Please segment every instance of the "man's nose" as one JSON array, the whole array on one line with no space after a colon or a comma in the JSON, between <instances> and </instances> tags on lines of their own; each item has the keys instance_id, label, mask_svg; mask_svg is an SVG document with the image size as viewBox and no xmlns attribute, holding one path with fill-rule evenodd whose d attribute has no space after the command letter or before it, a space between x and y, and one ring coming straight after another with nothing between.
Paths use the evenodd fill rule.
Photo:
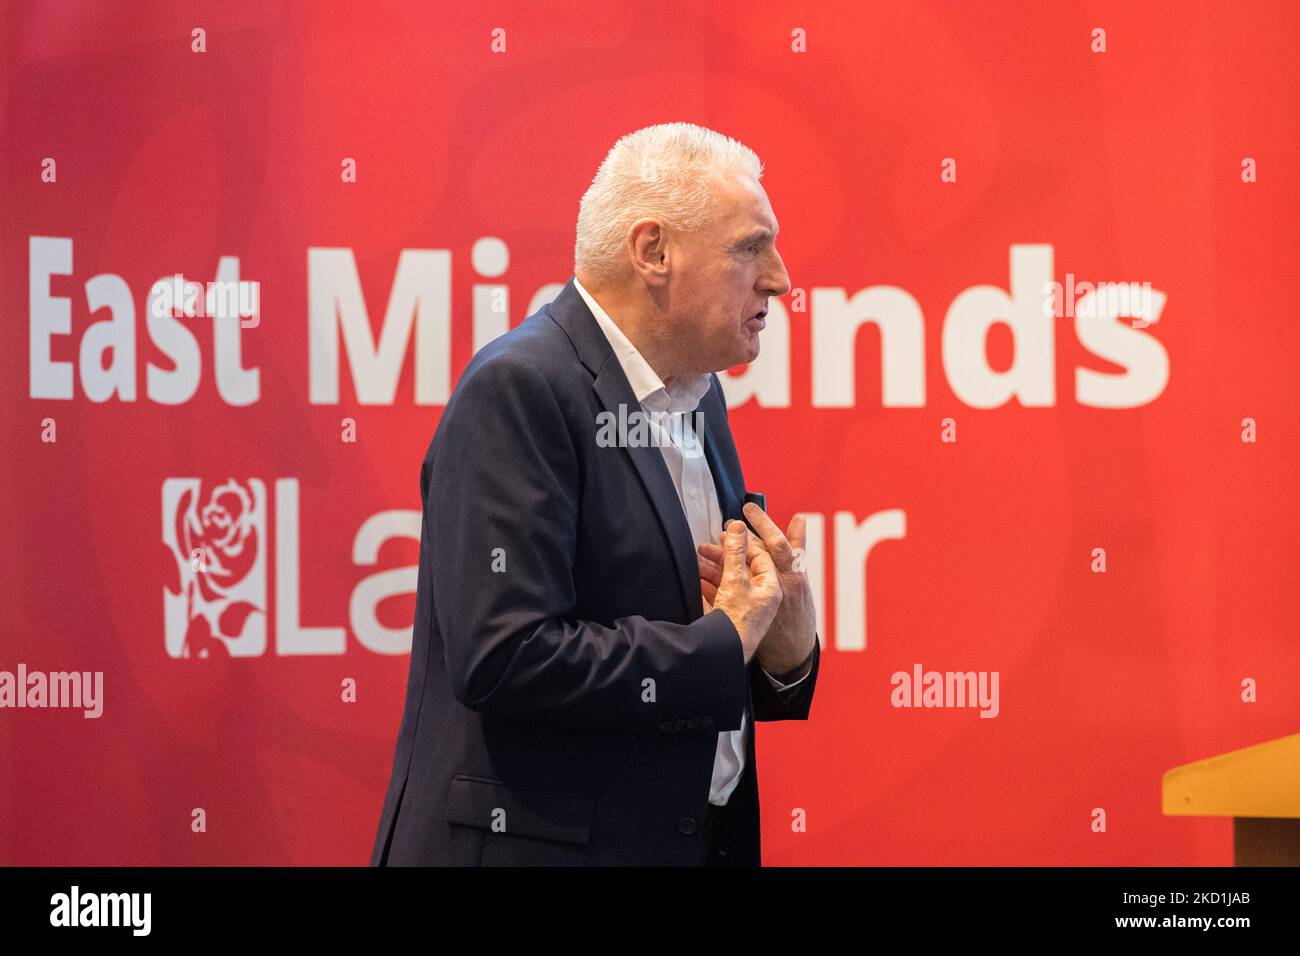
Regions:
<instances>
[{"instance_id":1,"label":"man's nose","mask_svg":"<svg viewBox=\"0 0 1300 956\"><path fill-rule=\"evenodd\" d=\"M781 256L773 248L770 266L761 279L762 291L767 295L779 297L788 293L791 287L789 276Z\"/></svg>"}]
</instances>

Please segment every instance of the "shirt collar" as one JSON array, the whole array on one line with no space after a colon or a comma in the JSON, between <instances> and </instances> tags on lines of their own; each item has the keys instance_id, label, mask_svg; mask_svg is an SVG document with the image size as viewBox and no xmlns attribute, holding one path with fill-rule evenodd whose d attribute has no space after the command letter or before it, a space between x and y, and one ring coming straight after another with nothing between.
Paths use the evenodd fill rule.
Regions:
<instances>
[{"instance_id":1,"label":"shirt collar","mask_svg":"<svg viewBox=\"0 0 1300 956\"><path fill-rule=\"evenodd\" d=\"M711 386L711 377L706 374L684 377L667 386L611 317L574 276L575 287L592 312L620 363L638 401L645 407L670 413L694 411Z\"/></svg>"}]
</instances>

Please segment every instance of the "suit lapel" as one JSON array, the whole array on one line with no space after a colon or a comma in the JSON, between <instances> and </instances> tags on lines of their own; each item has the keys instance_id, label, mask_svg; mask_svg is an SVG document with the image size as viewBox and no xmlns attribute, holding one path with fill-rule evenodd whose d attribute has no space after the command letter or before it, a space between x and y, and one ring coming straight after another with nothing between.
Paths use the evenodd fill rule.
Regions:
<instances>
[{"instance_id":1,"label":"suit lapel","mask_svg":"<svg viewBox=\"0 0 1300 956\"><path fill-rule=\"evenodd\" d=\"M744 492L736 478L725 465L719 452L719 443L713 440L713 436L726 433L727 426L725 398L717 382L700 402L705 416L705 436L701 436L707 461L715 484L724 528L729 519L744 520L742 509ZM749 732L745 734L745 773L756 773L753 721L753 685L747 667L746 682L746 703L745 718L751 726ZM744 796L733 792L731 799L740 799ZM756 789L753 797L756 806L757 795ZM759 666L751 661L751 666Z\"/></svg>"},{"instance_id":2,"label":"suit lapel","mask_svg":"<svg viewBox=\"0 0 1300 956\"><path fill-rule=\"evenodd\" d=\"M719 446L712 436L724 434L727 427L725 412L725 399L716 383L700 402L705 418L705 435L700 436L716 490L723 524L732 519L743 519L741 508L743 501L743 492L737 490L735 478L725 466L718 451Z\"/></svg>"},{"instance_id":3,"label":"suit lapel","mask_svg":"<svg viewBox=\"0 0 1300 956\"><path fill-rule=\"evenodd\" d=\"M703 614L703 607L698 581L698 564L695 558L695 546L685 514L660 449L654 445L628 446L623 449L630 457L649 496L671 549L689 618L693 620ZM605 363L593 386L606 411L619 418L619 406L624 405L626 417L641 409L619 363L612 358Z\"/></svg>"}]
</instances>

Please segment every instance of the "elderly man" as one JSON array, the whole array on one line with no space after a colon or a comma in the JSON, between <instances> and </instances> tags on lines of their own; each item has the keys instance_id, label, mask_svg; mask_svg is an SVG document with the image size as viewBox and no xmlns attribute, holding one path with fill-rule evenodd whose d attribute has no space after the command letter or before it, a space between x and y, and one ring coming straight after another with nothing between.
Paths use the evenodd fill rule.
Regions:
<instances>
[{"instance_id":1,"label":"elderly man","mask_svg":"<svg viewBox=\"0 0 1300 956\"><path fill-rule=\"evenodd\" d=\"M730 138L687 123L642 128L616 142L580 203L574 275L553 302L480 350L463 373L436 430L421 471L423 510L416 611L405 707L371 865L759 865L759 808L752 721L807 719L821 656L812 599L801 559L805 524L796 515L785 534L747 495L717 371L755 359L769 298L789 292L789 278L775 245L778 226L760 181L762 165L751 150ZM643 424L609 441L610 416Z\"/></svg>"}]
</instances>

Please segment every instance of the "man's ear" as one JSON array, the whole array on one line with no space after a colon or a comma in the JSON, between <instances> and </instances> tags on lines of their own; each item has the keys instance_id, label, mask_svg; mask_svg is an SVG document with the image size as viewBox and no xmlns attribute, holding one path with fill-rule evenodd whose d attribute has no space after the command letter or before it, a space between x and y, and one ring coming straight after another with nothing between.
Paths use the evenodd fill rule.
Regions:
<instances>
[{"instance_id":1,"label":"man's ear","mask_svg":"<svg viewBox=\"0 0 1300 956\"><path fill-rule=\"evenodd\" d=\"M632 266L643 281L652 286L659 287L666 285L670 270L665 249L665 233L659 221L651 218L642 218L631 225L628 241L631 246Z\"/></svg>"}]
</instances>

